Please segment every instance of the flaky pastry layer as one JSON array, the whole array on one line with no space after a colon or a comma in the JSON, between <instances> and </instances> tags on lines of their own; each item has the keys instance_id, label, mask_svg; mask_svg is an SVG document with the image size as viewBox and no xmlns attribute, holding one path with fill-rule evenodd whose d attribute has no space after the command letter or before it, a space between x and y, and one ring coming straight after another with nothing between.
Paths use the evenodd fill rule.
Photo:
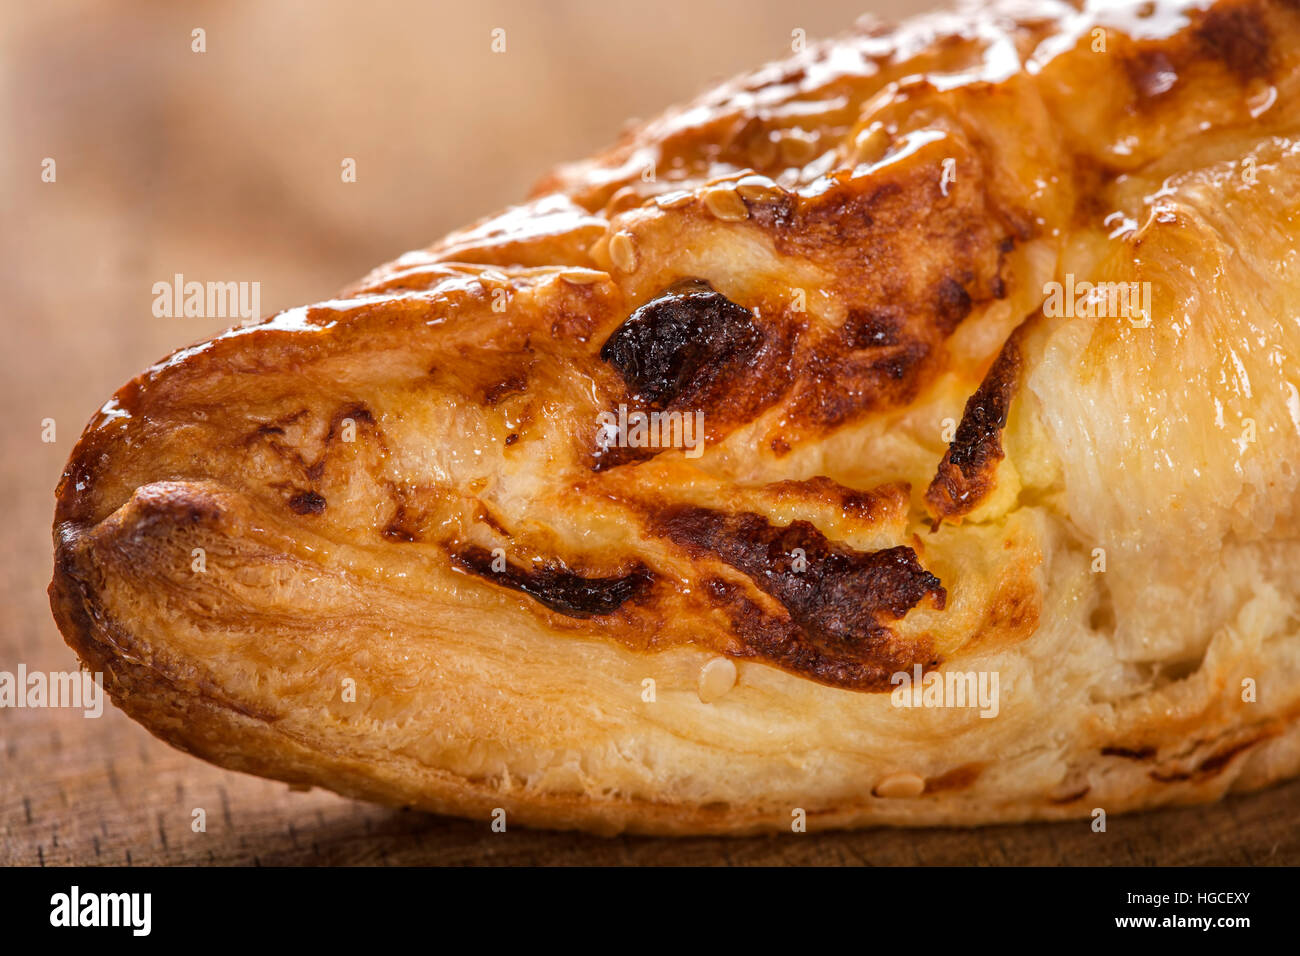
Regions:
<instances>
[{"instance_id":1,"label":"flaky pastry layer","mask_svg":"<svg viewBox=\"0 0 1300 956\"><path fill-rule=\"evenodd\" d=\"M1047 2L927 16L890 30L871 24L727 84L630 132L610 151L551 173L530 200L380 268L336 299L286 312L178 352L124 386L87 427L59 484L52 608L65 637L126 712L167 741L219 765L396 805L596 832L707 833L1064 818L1207 800L1281 779L1300 770L1297 489L1300 442L1300 7L1276 0L1074 6ZM898 674L997 680L985 706L901 706ZM667 424L662 443L631 438L638 417Z\"/></svg>"}]
</instances>

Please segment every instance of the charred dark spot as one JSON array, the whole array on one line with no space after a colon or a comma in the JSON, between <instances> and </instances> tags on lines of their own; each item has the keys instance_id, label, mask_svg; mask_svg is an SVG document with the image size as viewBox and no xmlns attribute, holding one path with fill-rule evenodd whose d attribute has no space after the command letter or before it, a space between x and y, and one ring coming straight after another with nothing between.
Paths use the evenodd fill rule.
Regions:
<instances>
[{"instance_id":1,"label":"charred dark spot","mask_svg":"<svg viewBox=\"0 0 1300 956\"><path fill-rule=\"evenodd\" d=\"M704 281L681 283L637 309L610 337L599 352L602 359L612 365L623 378L634 401L657 407L698 404L701 397L716 383L725 381L752 359L764 341L750 311L726 298Z\"/></svg>"},{"instance_id":2,"label":"charred dark spot","mask_svg":"<svg viewBox=\"0 0 1300 956\"><path fill-rule=\"evenodd\" d=\"M871 370L887 378L896 382L902 381L914 365L913 355L906 350L900 350L876 360L870 366Z\"/></svg>"},{"instance_id":3,"label":"charred dark spot","mask_svg":"<svg viewBox=\"0 0 1300 956\"><path fill-rule=\"evenodd\" d=\"M521 374L517 374L508 377L501 381L492 384L485 388L483 394L483 404L490 406L495 405L510 395L524 392L527 387L527 377Z\"/></svg>"},{"instance_id":4,"label":"charred dark spot","mask_svg":"<svg viewBox=\"0 0 1300 956\"><path fill-rule=\"evenodd\" d=\"M972 308L972 299L964 287L954 279L945 277L936 286L934 308L936 320L943 334L948 335L968 316Z\"/></svg>"},{"instance_id":5,"label":"charred dark spot","mask_svg":"<svg viewBox=\"0 0 1300 956\"><path fill-rule=\"evenodd\" d=\"M401 543L411 543L420 540L420 533L406 507L402 504L398 504L392 517L388 524L381 532L382 536L388 540Z\"/></svg>"},{"instance_id":6,"label":"charred dark spot","mask_svg":"<svg viewBox=\"0 0 1300 956\"><path fill-rule=\"evenodd\" d=\"M622 376L632 411L650 415L657 413L703 414L707 423L705 441L719 442L734 428L751 421L763 410L777 402L794 384L791 362L797 340L807 327L803 317L786 315L759 328L755 314L777 315L790 305L784 299L756 305L754 314L719 294L704 282L691 280L674 285L665 293L635 311L608 339L599 354ZM596 471L650 459L664 450L658 445L636 448L606 447L599 431L593 430L589 464ZM611 406L622 399L610 397Z\"/></svg>"},{"instance_id":7,"label":"charred dark spot","mask_svg":"<svg viewBox=\"0 0 1300 956\"><path fill-rule=\"evenodd\" d=\"M1196 35L1202 47L1212 56L1219 60L1240 79L1247 80L1267 76L1271 68L1271 44L1269 30L1258 9L1244 5L1225 6L1219 5L1207 11L1197 28Z\"/></svg>"},{"instance_id":8,"label":"charred dark spot","mask_svg":"<svg viewBox=\"0 0 1300 956\"><path fill-rule=\"evenodd\" d=\"M319 515L326 509L326 499L315 491L305 490L295 494L289 499L288 504L291 510L300 515Z\"/></svg>"},{"instance_id":9,"label":"charred dark spot","mask_svg":"<svg viewBox=\"0 0 1300 956\"><path fill-rule=\"evenodd\" d=\"M898 345L901 320L898 310L874 310L850 309L841 332L846 347L853 350L861 350Z\"/></svg>"},{"instance_id":10,"label":"charred dark spot","mask_svg":"<svg viewBox=\"0 0 1300 956\"><path fill-rule=\"evenodd\" d=\"M1156 748L1149 746L1145 746L1135 749L1116 746L1108 746L1101 749L1102 755L1120 757L1133 760L1147 760L1153 758L1156 754Z\"/></svg>"},{"instance_id":11,"label":"charred dark spot","mask_svg":"<svg viewBox=\"0 0 1300 956\"><path fill-rule=\"evenodd\" d=\"M1019 353L1014 348L1004 351L981 386L968 402L961 422L957 429L948 459L953 464L966 470L967 465L979 465L992 453L991 444L996 445L999 433L1005 427L1009 402L1015 384L1014 373L1019 369Z\"/></svg>"},{"instance_id":12,"label":"charred dark spot","mask_svg":"<svg viewBox=\"0 0 1300 956\"><path fill-rule=\"evenodd\" d=\"M733 631L741 640L741 646L727 650L730 656L755 658L799 675L833 687L869 691L887 691L892 674L921 662L927 669L938 664L929 647L918 647L913 655L900 654L872 659L860 659L829 653L810 641L801 628L788 617L775 616L767 612L745 594L740 586L720 578L710 578L702 583L710 601L727 615Z\"/></svg>"},{"instance_id":13,"label":"charred dark spot","mask_svg":"<svg viewBox=\"0 0 1300 956\"><path fill-rule=\"evenodd\" d=\"M518 434L512 432L505 437L504 444L507 448L517 442L519 438Z\"/></svg>"},{"instance_id":14,"label":"charred dark spot","mask_svg":"<svg viewBox=\"0 0 1300 956\"><path fill-rule=\"evenodd\" d=\"M926 494L926 500L937 520L968 514L993 489L995 469L1004 456L1000 439L1020 375L1021 361L1017 338L1014 334L1004 346L981 385L968 401L952 441Z\"/></svg>"},{"instance_id":15,"label":"charred dark spot","mask_svg":"<svg viewBox=\"0 0 1300 956\"><path fill-rule=\"evenodd\" d=\"M934 606L943 608L947 595L938 578L920 566L912 549L901 546L867 554L830 541L810 523L801 520L780 528L753 513L730 514L692 506L677 506L650 515L652 533L671 539L693 558L715 558L748 576L758 588L778 601L789 616L771 616L733 585L719 578L710 587L710 594L728 611L734 627L750 653L825 683L869 690L888 690L890 675L918 663L932 664L937 662L930 643L906 644L897 639L885 622L900 619L924 597L931 596Z\"/></svg>"},{"instance_id":16,"label":"charred dark spot","mask_svg":"<svg viewBox=\"0 0 1300 956\"><path fill-rule=\"evenodd\" d=\"M644 594L654 582L654 574L639 562L627 573L606 577L586 577L568 568L562 561L538 562L528 569L507 561L500 572L493 570L493 554L484 548L472 546L451 554L451 560L459 568L483 578L527 594L548 608L571 617L586 618L612 613L625 603Z\"/></svg>"},{"instance_id":17,"label":"charred dark spot","mask_svg":"<svg viewBox=\"0 0 1300 956\"><path fill-rule=\"evenodd\" d=\"M774 526L757 513L731 514L693 506L674 506L652 518L656 532L673 540L694 557L710 555L743 572L790 610L793 618L837 639L855 640L858 634L873 629L882 613L899 620L927 594L933 594L941 608L945 593L937 577L920 567L912 548L902 546L875 552L860 552L829 540L810 522L796 521L787 526ZM801 549L807 565L805 570L793 570L792 554Z\"/></svg>"}]
</instances>

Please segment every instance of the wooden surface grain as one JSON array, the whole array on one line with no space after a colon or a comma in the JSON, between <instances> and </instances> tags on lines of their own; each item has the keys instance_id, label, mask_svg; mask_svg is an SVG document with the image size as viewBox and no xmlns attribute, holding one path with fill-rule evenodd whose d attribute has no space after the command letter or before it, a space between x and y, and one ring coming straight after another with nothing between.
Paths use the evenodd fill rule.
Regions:
<instances>
[{"instance_id":1,"label":"wooden surface grain","mask_svg":"<svg viewBox=\"0 0 1300 956\"><path fill-rule=\"evenodd\" d=\"M44 591L50 577L52 489L82 425L113 390L150 362L229 323L222 320L153 318L151 284L174 276L261 282L264 313L324 297L381 262L517 199L552 163L581 156L613 139L627 117L654 112L722 76L787 53L794 29L815 37L845 29L865 7L886 15L917 5L906 0L825 0L814 5L778 0L664 0L647 19L640 5L557 0L550 2L311 4L309 19L289 0L186 5L54 0L0 8L0 220L0 284L5 348L0 351L0 670L68 670L76 664L52 623ZM0 864L1090 864L1267 864L1300 862L1300 783L1206 807L1111 819L1105 835L1083 823L970 830L873 831L733 840L608 839L510 829L385 809L219 770L171 749L111 708L97 720L68 711L0 709ZM487 34L498 25L508 30L508 54L492 57ZM340 158L357 158L358 182L340 183ZM191 28L207 29L208 53L190 51ZM45 157L57 159L57 182L39 179ZM190 828L196 807L206 812L206 833ZM46 420L56 423L55 441L41 440Z\"/></svg>"}]
</instances>

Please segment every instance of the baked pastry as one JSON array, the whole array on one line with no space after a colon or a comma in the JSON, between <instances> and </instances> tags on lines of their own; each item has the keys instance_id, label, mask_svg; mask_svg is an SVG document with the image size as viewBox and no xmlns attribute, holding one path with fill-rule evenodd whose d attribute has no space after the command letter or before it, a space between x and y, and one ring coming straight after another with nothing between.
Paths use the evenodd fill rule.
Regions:
<instances>
[{"instance_id":1,"label":"baked pastry","mask_svg":"<svg viewBox=\"0 0 1300 956\"><path fill-rule=\"evenodd\" d=\"M1223 0L1215 4L1010 5L923 17L891 32L872 25L736 80L631 132L609 152L551 173L531 200L380 268L341 295L181 350L124 386L86 428L58 488L52 609L67 640L126 712L168 742L222 766L388 803L540 826L676 834L1052 819L1208 800L1294 775L1300 765L1297 487L1300 465L1300 7L1280 0Z\"/></svg>"}]
</instances>

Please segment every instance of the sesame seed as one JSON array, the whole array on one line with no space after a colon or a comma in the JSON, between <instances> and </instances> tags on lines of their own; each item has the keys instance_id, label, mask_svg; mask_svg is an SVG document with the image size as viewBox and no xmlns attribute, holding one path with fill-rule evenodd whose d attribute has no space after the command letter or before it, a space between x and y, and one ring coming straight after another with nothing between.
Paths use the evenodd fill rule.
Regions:
<instances>
[{"instance_id":1,"label":"sesame seed","mask_svg":"<svg viewBox=\"0 0 1300 956\"><path fill-rule=\"evenodd\" d=\"M581 271L566 272L561 274L560 278L567 283L574 285L580 286L593 284L601 280L605 274L601 272L593 270L585 270Z\"/></svg>"},{"instance_id":2,"label":"sesame seed","mask_svg":"<svg viewBox=\"0 0 1300 956\"><path fill-rule=\"evenodd\" d=\"M813 159L816 154L816 140L815 136L800 129L790 129L780 142L780 150L783 163L794 166L803 166Z\"/></svg>"},{"instance_id":3,"label":"sesame seed","mask_svg":"<svg viewBox=\"0 0 1300 956\"><path fill-rule=\"evenodd\" d=\"M660 195L655 198L656 204L665 209L677 208L691 202L694 197L691 192L684 190L675 190Z\"/></svg>"},{"instance_id":4,"label":"sesame seed","mask_svg":"<svg viewBox=\"0 0 1300 956\"><path fill-rule=\"evenodd\" d=\"M873 794L878 797L889 798L900 798L915 797L921 795L925 789L925 782L923 778L913 773L907 772L897 772L884 777L873 790Z\"/></svg>"},{"instance_id":5,"label":"sesame seed","mask_svg":"<svg viewBox=\"0 0 1300 956\"><path fill-rule=\"evenodd\" d=\"M703 196L704 205L714 217L726 221L738 221L747 219L749 213L744 201L733 188L725 187L716 187L705 192Z\"/></svg>"},{"instance_id":6,"label":"sesame seed","mask_svg":"<svg viewBox=\"0 0 1300 956\"><path fill-rule=\"evenodd\" d=\"M635 244L631 236L623 231L615 234L610 238L608 252L611 260L618 269L626 273L631 273L637 270L639 258Z\"/></svg>"},{"instance_id":7,"label":"sesame seed","mask_svg":"<svg viewBox=\"0 0 1300 956\"><path fill-rule=\"evenodd\" d=\"M616 213L640 204L641 200L637 190L631 186L624 186L619 189L611 196L606 205L607 213Z\"/></svg>"},{"instance_id":8,"label":"sesame seed","mask_svg":"<svg viewBox=\"0 0 1300 956\"><path fill-rule=\"evenodd\" d=\"M710 703L724 696L735 686L737 679L737 668L733 661L720 656L711 659L702 667L699 676L698 689L699 699L704 703Z\"/></svg>"},{"instance_id":9,"label":"sesame seed","mask_svg":"<svg viewBox=\"0 0 1300 956\"><path fill-rule=\"evenodd\" d=\"M743 178L736 183L736 191L746 200L757 202L763 202L774 201L784 196L784 192L776 183L766 176L752 175Z\"/></svg>"}]
</instances>

